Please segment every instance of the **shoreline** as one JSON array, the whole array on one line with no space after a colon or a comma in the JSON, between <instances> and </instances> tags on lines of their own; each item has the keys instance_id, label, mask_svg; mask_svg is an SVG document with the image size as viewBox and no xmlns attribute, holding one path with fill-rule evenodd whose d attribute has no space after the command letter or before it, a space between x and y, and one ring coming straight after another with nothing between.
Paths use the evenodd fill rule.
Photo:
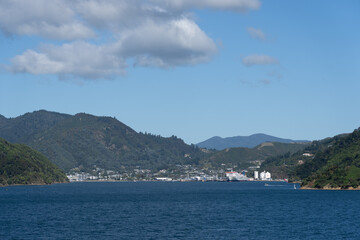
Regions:
<instances>
[{"instance_id":1,"label":"shoreline","mask_svg":"<svg viewBox=\"0 0 360 240\"><path fill-rule=\"evenodd\" d=\"M0 184L0 188L5 187L20 186L40 186L51 185L60 184L71 183L69 182L56 182L48 184L44 183L39 183L23 184L12 184L4 185Z\"/></svg>"},{"instance_id":2,"label":"shoreline","mask_svg":"<svg viewBox=\"0 0 360 240\"><path fill-rule=\"evenodd\" d=\"M360 186L359 186L356 188L351 187L344 189L343 189L339 187L334 188L325 186L324 188L315 188L304 186L305 187L300 187L301 190L317 190L334 191L358 191L360 190Z\"/></svg>"},{"instance_id":3,"label":"shoreline","mask_svg":"<svg viewBox=\"0 0 360 240\"><path fill-rule=\"evenodd\" d=\"M214 180L204 181L178 180L172 180L168 181L164 180L165 181L159 180L85 180L83 181L70 181L70 183L85 182L283 182L291 184L298 184L301 182L288 182L281 180L270 180L272 181L260 180L242 181L220 181Z\"/></svg>"},{"instance_id":4,"label":"shoreline","mask_svg":"<svg viewBox=\"0 0 360 240\"><path fill-rule=\"evenodd\" d=\"M88 180L86 181L60 182L56 182L49 184L43 183L21 184L0 185L0 188L10 187L17 186L42 186L59 184L80 183L108 183L121 182L125 183L136 182L184 182L182 183L189 182L232 182L230 181L169 181L147 180L137 180L133 181L129 180ZM315 190L336 191L360 191L360 186L359 186L355 188L351 187L346 189L341 189L340 187L334 188L327 186L323 188L314 188L306 186L304 186L297 189L302 190ZM266 181L257 180L253 181L242 181L245 182L284 182L290 184L298 184L301 182L296 182L276 181L277 180L270 181ZM235 181L238 182L243 182L241 181Z\"/></svg>"}]
</instances>

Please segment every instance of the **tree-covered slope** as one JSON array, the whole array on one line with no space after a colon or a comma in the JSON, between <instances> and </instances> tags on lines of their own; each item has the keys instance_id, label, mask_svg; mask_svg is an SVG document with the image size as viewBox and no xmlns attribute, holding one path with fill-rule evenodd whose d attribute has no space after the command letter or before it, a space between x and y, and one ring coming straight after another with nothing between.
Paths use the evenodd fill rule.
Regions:
<instances>
[{"instance_id":1,"label":"tree-covered slope","mask_svg":"<svg viewBox=\"0 0 360 240\"><path fill-rule=\"evenodd\" d=\"M197 144L198 147L210 149L223 150L227 148L235 148L240 147L253 148L263 143L268 142L294 143L297 142L309 142L305 140L297 140L285 139L259 133L260 134L255 134L248 136L240 136L223 138L216 136L204 141Z\"/></svg>"},{"instance_id":2,"label":"tree-covered slope","mask_svg":"<svg viewBox=\"0 0 360 240\"><path fill-rule=\"evenodd\" d=\"M45 156L25 145L19 144L12 144L0 137L0 185L23 184L49 184L54 183L67 182L66 175L56 166L48 160Z\"/></svg>"},{"instance_id":3,"label":"tree-covered slope","mask_svg":"<svg viewBox=\"0 0 360 240\"><path fill-rule=\"evenodd\" d=\"M20 121L16 119L10 119L7 125L15 128L19 122L22 129L22 133L30 133L22 135L27 137L19 137L15 134L11 135L17 142L27 144L41 152L53 162L64 170L68 171L73 168L78 168L85 171L93 169L95 165L101 168L116 170L120 170L126 168L138 168L156 169L165 168L170 165L190 163L195 164L199 162L199 157L205 154L197 148L186 144L180 139L174 137L166 138L149 134L138 133L129 127L115 119L110 117L99 117L86 114L67 115L59 114L54 119L54 113L44 111L41 113L49 116L41 116L36 112L27 115L26 121ZM12 134L8 131L3 132L0 128L0 137ZM43 128L34 129L39 121L43 121Z\"/></svg>"},{"instance_id":4,"label":"tree-covered slope","mask_svg":"<svg viewBox=\"0 0 360 240\"><path fill-rule=\"evenodd\" d=\"M302 181L303 188L335 188L339 189L358 188L360 185L360 131L356 130L350 134L342 134L331 138L327 138L323 140L313 142L303 150L297 152L293 154L288 154L269 158L262 164L262 168L271 171L276 178L289 177L291 181Z\"/></svg>"},{"instance_id":5,"label":"tree-covered slope","mask_svg":"<svg viewBox=\"0 0 360 240\"><path fill-rule=\"evenodd\" d=\"M346 136L342 136L334 138L334 143L332 144L326 149L317 153L313 158L297 168L295 172L296 175L303 179L302 185L303 187L318 188L341 188L339 189L358 188L360 185L360 130L358 129Z\"/></svg>"},{"instance_id":6,"label":"tree-covered slope","mask_svg":"<svg viewBox=\"0 0 360 240\"><path fill-rule=\"evenodd\" d=\"M300 181L304 176L299 176L296 172L297 168L301 167L301 165L309 161L318 153L325 150L334 143L336 139L341 137L340 135L333 138L327 138L323 140L319 141L314 141L307 144L305 148L298 151L292 154L288 153L267 158L265 162L261 165L261 170L266 170L271 172L274 178L290 178L291 181ZM309 169L308 170L309 173L315 170Z\"/></svg>"},{"instance_id":7,"label":"tree-covered slope","mask_svg":"<svg viewBox=\"0 0 360 240\"><path fill-rule=\"evenodd\" d=\"M1 137L11 142L21 143L25 143L33 138L34 135L56 125L59 122L70 117L70 115L53 112L49 112L44 110L42 110L29 113L27 113L21 116L14 118L7 119L0 117L0 137Z\"/></svg>"},{"instance_id":8,"label":"tree-covered slope","mask_svg":"<svg viewBox=\"0 0 360 240\"><path fill-rule=\"evenodd\" d=\"M92 169L94 165L107 169L114 169L119 170L124 168L140 166L142 168L164 168L170 165L184 163L189 159L185 158L185 154L190 154L190 156L194 156L201 151L185 144L182 140L175 137L165 138L148 134L139 133L113 118L107 117L97 117L86 114L78 114L68 119L67 119L44 133L38 134L30 144L50 158L55 163L63 169L68 170L75 167L79 167L87 170Z\"/></svg>"},{"instance_id":9,"label":"tree-covered slope","mask_svg":"<svg viewBox=\"0 0 360 240\"><path fill-rule=\"evenodd\" d=\"M241 168L246 168L254 164L253 160L254 161L263 161L269 157L280 155L287 153L293 153L298 151L306 147L308 145L305 143L283 143L276 142L272 143L263 143L256 147L252 148L230 148L216 153L211 156L203 161L207 165L217 167L222 164L229 165L236 165Z\"/></svg>"}]
</instances>

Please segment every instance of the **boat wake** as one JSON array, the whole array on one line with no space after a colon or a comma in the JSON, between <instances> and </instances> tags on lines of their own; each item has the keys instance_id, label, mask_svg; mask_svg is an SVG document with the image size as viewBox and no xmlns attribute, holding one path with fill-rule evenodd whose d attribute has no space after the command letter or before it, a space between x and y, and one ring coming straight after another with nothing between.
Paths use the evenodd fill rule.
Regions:
<instances>
[{"instance_id":1,"label":"boat wake","mask_svg":"<svg viewBox=\"0 0 360 240\"><path fill-rule=\"evenodd\" d=\"M274 185L268 184L264 184L265 187L284 187L289 185Z\"/></svg>"}]
</instances>

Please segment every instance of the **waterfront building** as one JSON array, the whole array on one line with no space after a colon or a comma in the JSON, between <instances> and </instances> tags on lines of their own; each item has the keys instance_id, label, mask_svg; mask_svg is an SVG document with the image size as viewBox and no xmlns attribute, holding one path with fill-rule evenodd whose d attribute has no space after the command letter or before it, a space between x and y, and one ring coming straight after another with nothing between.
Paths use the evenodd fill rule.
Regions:
<instances>
[{"instance_id":1,"label":"waterfront building","mask_svg":"<svg viewBox=\"0 0 360 240\"><path fill-rule=\"evenodd\" d=\"M259 179L259 172L258 171L254 171L254 179L257 180Z\"/></svg>"},{"instance_id":2,"label":"waterfront building","mask_svg":"<svg viewBox=\"0 0 360 240\"><path fill-rule=\"evenodd\" d=\"M271 178L271 174L270 172L266 172L264 169L264 171L260 173L260 180L264 181L268 181L272 180Z\"/></svg>"}]
</instances>

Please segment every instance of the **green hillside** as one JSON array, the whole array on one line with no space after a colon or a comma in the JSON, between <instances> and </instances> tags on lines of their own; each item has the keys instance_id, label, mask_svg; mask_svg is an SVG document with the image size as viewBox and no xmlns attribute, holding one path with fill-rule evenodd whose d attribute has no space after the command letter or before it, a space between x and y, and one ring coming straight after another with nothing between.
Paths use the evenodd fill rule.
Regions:
<instances>
[{"instance_id":1,"label":"green hillside","mask_svg":"<svg viewBox=\"0 0 360 240\"><path fill-rule=\"evenodd\" d=\"M67 181L65 174L45 157L38 152L25 145L17 144L11 144L0 137L0 185L23 184L47 184L65 182Z\"/></svg>"},{"instance_id":2,"label":"green hillside","mask_svg":"<svg viewBox=\"0 0 360 240\"><path fill-rule=\"evenodd\" d=\"M77 114L73 116L59 113L49 112L42 110L11 119L2 118L0 129L0 137L5 137L15 142L26 144L41 152L54 163L66 172L74 168L84 171L91 171L95 166L100 168L119 171L137 168L155 170L168 169L177 165L189 165L217 169L224 168L223 164L231 167L235 165L244 169L255 164L251 161L259 160L263 161L268 157L289 152L293 153L303 148L306 144L291 143L265 143L251 149L247 148L238 148L226 149L221 152L202 150L195 146L186 144L180 139L174 136L167 138L144 133L138 133L129 127L114 118L108 117L98 117L83 113Z\"/></svg>"},{"instance_id":3,"label":"green hillside","mask_svg":"<svg viewBox=\"0 0 360 240\"><path fill-rule=\"evenodd\" d=\"M277 156L269 158L262 164L262 168L272 172L273 176L278 178L285 177L289 177L291 181L302 181L302 187L307 188L334 188L341 189L356 188L360 186L360 131L356 130L350 134L342 134L335 137L313 142L304 149L293 154L286 154L281 156Z\"/></svg>"},{"instance_id":4,"label":"green hillside","mask_svg":"<svg viewBox=\"0 0 360 240\"><path fill-rule=\"evenodd\" d=\"M42 132L51 127L56 125L59 122L70 117L70 115L53 112L49 112L44 110L40 110L32 113L27 113L21 116L14 118L7 119L0 115L0 137L1 137L11 142L22 143L26 143L32 139L35 134Z\"/></svg>"},{"instance_id":5,"label":"green hillside","mask_svg":"<svg viewBox=\"0 0 360 240\"><path fill-rule=\"evenodd\" d=\"M139 133L114 118L108 117L99 117L83 113L72 115L43 111L28 113L16 118L6 118L0 115L0 137L9 139L13 142L25 144L39 151L64 171L74 169L78 171L91 172L94 167L128 173L135 169L148 169L155 173L162 169L179 170L181 166L192 165L192 170L199 169L216 170L220 172L229 168L236 170L246 169L252 166L262 165L260 170L266 170L272 173L273 178L289 178L293 180L303 181L303 187L322 188L346 188L359 186L360 172L359 158L360 154L360 138L359 129L350 134L345 134L310 143L289 143L267 142L253 148L230 148L220 151L210 151L186 144L180 139L174 136L166 138L145 133ZM2 158L6 160L6 171L2 171L2 183L47 183L61 181L54 169L54 177L47 177L45 170L51 168L32 167L28 160L41 159L45 161L39 154L31 152L28 147L21 145L13 146L6 142L3 146ZM18 178L12 173L25 172L25 177ZM31 166L27 173L23 166ZM19 165L19 170L9 168ZM10 150L13 155L5 155ZM21 154L27 157L23 158Z\"/></svg>"},{"instance_id":6,"label":"green hillside","mask_svg":"<svg viewBox=\"0 0 360 240\"><path fill-rule=\"evenodd\" d=\"M317 153L325 150L335 142L337 138L341 137L340 135L333 138L327 138L323 140L319 141L314 141L307 144L305 148L298 151L292 154L288 153L267 158L265 162L261 165L261 170L266 170L271 172L273 177L281 179L282 178L290 178L291 181L300 181L305 177L296 173L296 169L305 163L311 160ZM308 169L309 173L315 170L313 169Z\"/></svg>"},{"instance_id":7,"label":"green hillside","mask_svg":"<svg viewBox=\"0 0 360 240\"><path fill-rule=\"evenodd\" d=\"M298 151L304 148L309 144L305 143L283 143L275 142L273 143L264 143L254 148L231 148L223 150L214 154L208 158L203 161L204 165L214 167L218 167L222 164L229 165L237 165L240 169L244 169L256 164L254 161L260 161L262 162L269 157L280 155L287 153L293 153Z\"/></svg>"},{"instance_id":8,"label":"green hillside","mask_svg":"<svg viewBox=\"0 0 360 240\"><path fill-rule=\"evenodd\" d=\"M229 148L244 147L249 148L253 148L263 143L268 142L292 143L299 143L310 142L306 140L295 140L280 138L260 133L259 133L248 136L239 136L222 138L218 136L213 137L197 144L196 145L202 148L221 150L223 150Z\"/></svg>"},{"instance_id":9,"label":"green hillside","mask_svg":"<svg viewBox=\"0 0 360 240\"><path fill-rule=\"evenodd\" d=\"M137 166L150 169L159 169L168 167L169 165L186 163L189 159L185 158L185 154L195 157L202 153L197 149L185 144L182 140L175 137L165 138L148 134L139 133L113 118L107 117L97 117L86 114L78 114L63 121L54 127L43 133L36 135L33 141L28 143L43 153L59 166L66 171L72 168L77 167L86 170L92 169L94 165L107 169L119 170L123 168L133 168Z\"/></svg>"},{"instance_id":10,"label":"green hillside","mask_svg":"<svg viewBox=\"0 0 360 240\"><path fill-rule=\"evenodd\" d=\"M296 169L295 174L303 179L302 185L303 187L318 188L338 188L342 189L357 188L360 186L360 131L359 129L346 136L342 136L334 138L334 143L330 145L327 149L317 153L314 158L306 162L301 166Z\"/></svg>"},{"instance_id":11,"label":"green hillside","mask_svg":"<svg viewBox=\"0 0 360 240\"><path fill-rule=\"evenodd\" d=\"M78 168L85 171L93 169L95 165L101 168L120 171L123 169L140 167L150 169L162 169L177 164L197 164L202 157L205 154L196 147L185 144L182 140L174 136L166 138L149 134L138 133L129 127L115 119L110 117L98 117L83 113L72 116L43 111L29 113L14 119L9 119L4 127L0 128L0 137L6 136L15 142L27 144L42 153L63 170L68 171L73 168ZM21 129L17 131L11 131L8 129L17 129Z\"/></svg>"}]
</instances>

